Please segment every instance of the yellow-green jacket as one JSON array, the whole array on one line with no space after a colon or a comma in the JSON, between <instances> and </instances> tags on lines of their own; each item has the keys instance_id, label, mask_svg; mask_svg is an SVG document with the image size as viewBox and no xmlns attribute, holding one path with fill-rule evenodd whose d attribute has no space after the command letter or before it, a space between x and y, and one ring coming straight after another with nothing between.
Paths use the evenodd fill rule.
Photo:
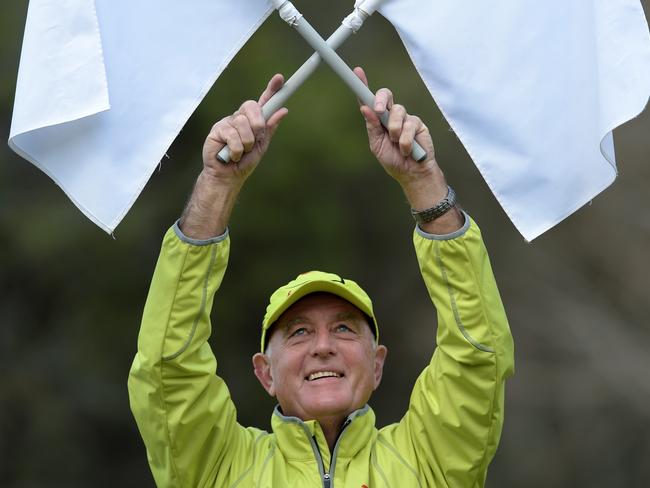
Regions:
<instances>
[{"instance_id":1,"label":"yellow-green jacket","mask_svg":"<svg viewBox=\"0 0 650 488\"><path fill-rule=\"evenodd\" d=\"M225 382L216 373L217 362L207 341L211 333L210 314L214 294L222 280L228 260L229 239L226 235L207 241L196 242L184 237L176 225L166 233L148 297L138 342L138 350L128 380L131 407L146 446L150 466L158 487L285 487L366 488L443 487L471 488L483 486L487 468L499 441L503 421L504 381L513 371L513 345L508 324L478 227L467 216L464 228L449 236L432 236L415 229L414 241L422 275L438 313L437 347L430 362L415 383L408 410L400 422L377 430L373 410L368 406L351 413L331 454L318 422L283 416L277 408L272 415L272 433L240 425Z\"/></svg>"}]
</instances>

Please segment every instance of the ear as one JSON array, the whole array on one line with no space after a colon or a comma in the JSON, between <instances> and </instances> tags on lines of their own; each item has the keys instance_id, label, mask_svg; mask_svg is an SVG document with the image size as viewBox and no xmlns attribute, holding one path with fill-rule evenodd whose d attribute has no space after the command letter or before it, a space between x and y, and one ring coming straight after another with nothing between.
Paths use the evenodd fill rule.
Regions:
<instances>
[{"instance_id":1,"label":"ear","mask_svg":"<svg viewBox=\"0 0 650 488\"><path fill-rule=\"evenodd\" d=\"M388 351L386 346L382 345L378 345L375 351L374 366L374 376L375 382L374 389L376 389L380 384L383 372L383 368Z\"/></svg>"},{"instance_id":2,"label":"ear","mask_svg":"<svg viewBox=\"0 0 650 488\"><path fill-rule=\"evenodd\" d=\"M252 358L254 368L254 372L263 387L270 396L275 396L275 389L271 372L269 357L266 354L256 353Z\"/></svg>"}]
</instances>

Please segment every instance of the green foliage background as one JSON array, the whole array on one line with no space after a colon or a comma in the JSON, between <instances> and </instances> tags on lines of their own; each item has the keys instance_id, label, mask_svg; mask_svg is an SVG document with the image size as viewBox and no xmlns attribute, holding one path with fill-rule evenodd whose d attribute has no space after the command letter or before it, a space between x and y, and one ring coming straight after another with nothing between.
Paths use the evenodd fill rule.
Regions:
<instances>
[{"instance_id":1,"label":"green foliage background","mask_svg":"<svg viewBox=\"0 0 650 488\"><path fill-rule=\"evenodd\" d=\"M488 487L650 487L650 262L647 254L650 247L650 111L615 131L620 175L616 183L590 204L531 244L526 244L508 220L423 85L391 26L377 14L341 51L348 64L365 66L373 89L391 86L398 100L425 120L433 134L439 161L466 208L482 227L516 342L517 375L507 384L507 415L501 445L489 473ZM240 52L182 131L143 193L111 239L86 219L46 176L3 146L0 154L0 487L153 486L144 449L129 409L125 381L135 349L140 316L163 233L179 215L200 167L200 145L212 124L248 98L256 98L273 72L292 73L311 54L298 35L273 15ZM231 222L232 256L224 284L215 301L213 345L243 422L268 429L273 402L255 381L249 358L257 348L259 326L269 292L300 272L311 269L332 270L360 281L374 298L384 340L390 350L384 382L372 401L381 425L398 420L405 409L412 384L432 353L436 318L421 282L411 245L412 223L404 197L371 157L354 96L323 66L287 105L291 113L279 130L266 158L243 192ZM27 0L17 0L0 5L0 132L8 136ZM321 33L329 33L349 11L352 1L308 2L295 2ZM215 20L215 43L220 38Z\"/></svg>"}]
</instances>

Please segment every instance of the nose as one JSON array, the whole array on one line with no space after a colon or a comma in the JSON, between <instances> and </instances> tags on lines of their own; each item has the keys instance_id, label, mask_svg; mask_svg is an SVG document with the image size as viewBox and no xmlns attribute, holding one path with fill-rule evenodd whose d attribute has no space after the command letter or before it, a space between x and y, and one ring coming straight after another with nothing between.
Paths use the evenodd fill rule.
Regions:
<instances>
[{"instance_id":1,"label":"nose","mask_svg":"<svg viewBox=\"0 0 650 488\"><path fill-rule=\"evenodd\" d=\"M319 356L323 357L333 355L335 354L335 344L333 339L330 333L326 328L323 328L318 330L313 339L312 346L312 356Z\"/></svg>"}]
</instances>

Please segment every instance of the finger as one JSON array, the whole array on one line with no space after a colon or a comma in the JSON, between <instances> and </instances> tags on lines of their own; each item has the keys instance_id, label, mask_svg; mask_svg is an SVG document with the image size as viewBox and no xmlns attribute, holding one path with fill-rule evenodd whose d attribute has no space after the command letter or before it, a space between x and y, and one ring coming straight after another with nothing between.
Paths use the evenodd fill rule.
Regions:
<instances>
[{"instance_id":1,"label":"finger","mask_svg":"<svg viewBox=\"0 0 650 488\"><path fill-rule=\"evenodd\" d=\"M364 85L368 86L368 80L364 70L360 67L356 67L352 70L358 78L364 83Z\"/></svg>"},{"instance_id":2,"label":"finger","mask_svg":"<svg viewBox=\"0 0 650 488\"><path fill-rule=\"evenodd\" d=\"M435 158L435 152L433 143L428 127L422 122L420 127L415 135L415 139L427 153L428 158Z\"/></svg>"},{"instance_id":3,"label":"finger","mask_svg":"<svg viewBox=\"0 0 650 488\"><path fill-rule=\"evenodd\" d=\"M360 108L361 113L365 120L369 138L372 140L380 138L384 136L384 130L382 126L379 118L375 112L369 107L363 104Z\"/></svg>"},{"instance_id":4,"label":"finger","mask_svg":"<svg viewBox=\"0 0 650 488\"><path fill-rule=\"evenodd\" d=\"M225 141L227 145L230 152L230 159L234 162L239 162L243 154L244 148L238 132L233 126L229 125L225 125L220 128L220 133L218 136L219 139Z\"/></svg>"},{"instance_id":5,"label":"finger","mask_svg":"<svg viewBox=\"0 0 650 488\"><path fill-rule=\"evenodd\" d=\"M233 116L230 122L231 126L234 127L238 134L244 149L244 152L250 152L254 145L256 139L250 122L247 116L241 113L240 113Z\"/></svg>"},{"instance_id":6,"label":"finger","mask_svg":"<svg viewBox=\"0 0 650 488\"><path fill-rule=\"evenodd\" d=\"M210 130L206 139L206 142L210 141L214 144L220 146L219 150L223 147L227 145L225 140L222 135L222 131L223 127L227 125L229 117L226 117L213 125Z\"/></svg>"},{"instance_id":7,"label":"finger","mask_svg":"<svg viewBox=\"0 0 650 488\"><path fill-rule=\"evenodd\" d=\"M403 125L407 115L406 109L402 105L396 104L390 109L388 122L387 126L389 137L392 142L397 143L399 140L403 129Z\"/></svg>"},{"instance_id":8,"label":"finger","mask_svg":"<svg viewBox=\"0 0 650 488\"><path fill-rule=\"evenodd\" d=\"M264 137L264 132L266 128L266 122L264 118L260 104L253 101L248 101L243 103L238 112L246 116L251 129L254 134L256 139Z\"/></svg>"},{"instance_id":9,"label":"finger","mask_svg":"<svg viewBox=\"0 0 650 488\"><path fill-rule=\"evenodd\" d=\"M408 115L404 121L402 131L399 140L400 153L405 157L411 154L414 139L423 124L419 117Z\"/></svg>"},{"instance_id":10,"label":"finger","mask_svg":"<svg viewBox=\"0 0 650 488\"><path fill-rule=\"evenodd\" d=\"M281 89L284 83L284 78L282 74L275 74L268 83L266 88L262 94L259 99L259 104L264 105L275 93Z\"/></svg>"},{"instance_id":11,"label":"finger","mask_svg":"<svg viewBox=\"0 0 650 488\"><path fill-rule=\"evenodd\" d=\"M363 82L365 86L369 86L368 80L364 70L360 67L356 67L352 70L358 78ZM364 104L361 100L357 99L358 103L360 107L364 106ZM362 113L363 115L363 110Z\"/></svg>"},{"instance_id":12,"label":"finger","mask_svg":"<svg viewBox=\"0 0 650 488\"><path fill-rule=\"evenodd\" d=\"M273 136L278 127L280 123L289 112L285 106L279 109L270 117L266 123L266 128L265 137L268 141Z\"/></svg>"},{"instance_id":13,"label":"finger","mask_svg":"<svg viewBox=\"0 0 650 488\"><path fill-rule=\"evenodd\" d=\"M367 77L364 70L360 67L356 67L352 70L358 78L363 82L365 86L368 86L368 82ZM357 97L357 101L360 107L363 106L363 102L359 99Z\"/></svg>"},{"instance_id":14,"label":"finger","mask_svg":"<svg viewBox=\"0 0 650 488\"><path fill-rule=\"evenodd\" d=\"M391 109L393 105L393 94L388 88L382 88L375 94L374 110L379 114Z\"/></svg>"},{"instance_id":15,"label":"finger","mask_svg":"<svg viewBox=\"0 0 650 488\"><path fill-rule=\"evenodd\" d=\"M269 119L266 124L267 124L267 129L275 130L279 124L282 119L290 112L286 107L282 107L275 112Z\"/></svg>"}]
</instances>

